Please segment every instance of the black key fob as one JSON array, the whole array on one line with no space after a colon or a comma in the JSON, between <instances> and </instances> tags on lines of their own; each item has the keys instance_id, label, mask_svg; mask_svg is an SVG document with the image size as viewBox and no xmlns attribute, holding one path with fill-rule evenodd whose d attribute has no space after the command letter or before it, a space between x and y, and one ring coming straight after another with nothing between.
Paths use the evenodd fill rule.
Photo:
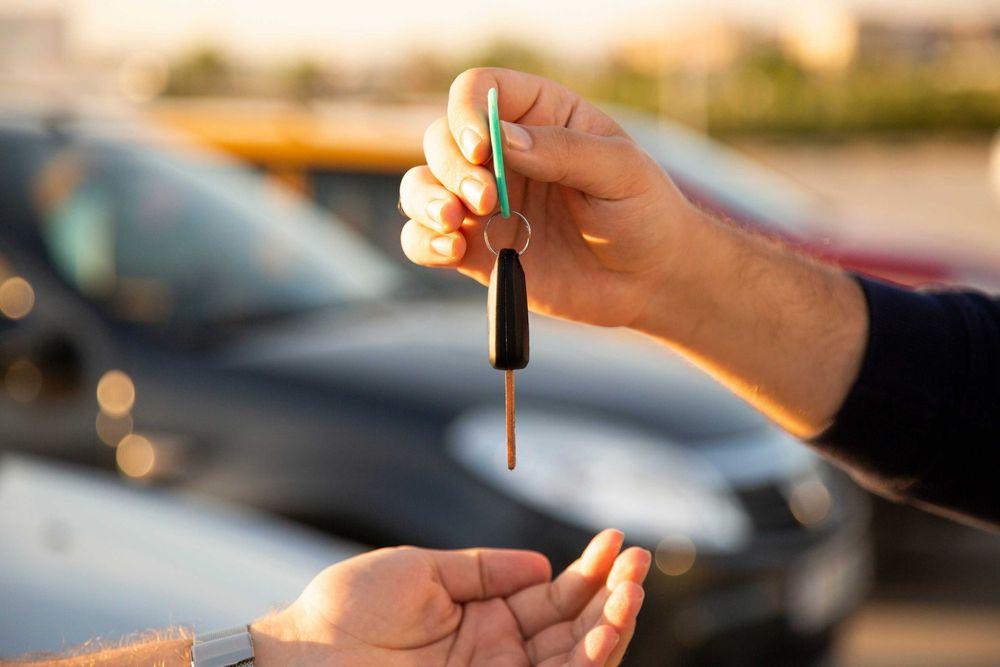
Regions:
<instances>
[{"instance_id":1,"label":"black key fob","mask_svg":"<svg viewBox=\"0 0 1000 667\"><path fill-rule=\"evenodd\" d=\"M500 370L517 370L526 367L529 357L528 312L525 277L517 251L511 248L499 250L491 276L488 295L489 359L492 366Z\"/></svg>"}]
</instances>

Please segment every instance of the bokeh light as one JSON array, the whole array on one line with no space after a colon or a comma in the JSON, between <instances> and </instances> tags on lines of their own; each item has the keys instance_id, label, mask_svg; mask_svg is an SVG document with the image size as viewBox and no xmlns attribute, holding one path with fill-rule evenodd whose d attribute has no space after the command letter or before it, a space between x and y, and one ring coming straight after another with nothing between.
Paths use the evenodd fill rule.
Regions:
<instances>
[{"instance_id":1,"label":"bokeh light","mask_svg":"<svg viewBox=\"0 0 1000 667\"><path fill-rule=\"evenodd\" d=\"M135 433L125 436L118 445L116 452L116 462L121 472L132 478L141 478L150 474L155 466L156 457L154 445L146 438Z\"/></svg>"},{"instance_id":2,"label":"bokeh light","mask_svg":"<svg viewBox=\"0 0 1000 667\"><path fill-rule=\"evenodd\" d=\"M832 502L830 494L827 488L820 480L810 479L796 484L792 488L789 495L789 507L794 517L804 526L811 527L819 525L829 516Z\"/></svg>"},{"instance_id":3,"label":"bokeh light","mask_svg":"<svg viewBox=\"0 0 1000 667\"><path fill-rule=\"evenodd\" d=\"M13 361L8 367L4 379L5 388L9 396L14 400L21 403L28 403L36 399L41 392L43 381L42 374L35 364L28 360L21 359Z\"/></svg>"},{"instance_id":4,"label":"bokeh light","mask_svg":"<svg viewBox=\"0 0 1000 667\"><path fill-rule=\"evenodd\" d=\"M110 370L103 375L97 384L97 398L101 410L111 416L122 416L126 414L132 409L135 399L135 390L134 385L130 377L120 370Z\"/></svg>"},{"instance_id":5,"label":"bokeh light","mask_svg":"<svg viewBox=\"0 0 1000 667\"><path fill-rule=\"evenodd\" d=\"M27 316L33 308L35 301L35 293L30 283L20 276L13 276L0 283L0 311L8 318L17 320Z\"/></svg>"},{"instance_id":6,"label":"bokeh light","mask_svg":"<svg viewBox=\"0 0 1000 667\"><path fill-rule=\"evenodd\" d=\"M690 538L684 535L676 534L663 539L656 548L655 557L655 562L659 570L669 576L679 576L688 572L695 563L697 551L696 546Z\"/></svg>"},{"instance_id":7,"label":"bokeh light","mask_svg":"<svg viewBox=\"0 0 1000 667\"><path fill-rule=\"evenodd\" d=\"M150 101L162 93L168 83L169 73L167 62L162 55L150 52L141 52L132 54L125 59L118 72L118 85L120 94L128 101L138 103Z\"/></svg>"},{"instance_id":8,"label":"bokeh light","mask_svg":"<svg viewBox=\"0 0 1000 667\"><path fill-rule=\"evenodd\" d=\"M858 29L856 17L842 5L826 2L811 2L793 5L783 21L781 35L785 50L804 67L815 70L841 70L848 66L854 58L858 43Z\"/></svg>"}]
</instances>

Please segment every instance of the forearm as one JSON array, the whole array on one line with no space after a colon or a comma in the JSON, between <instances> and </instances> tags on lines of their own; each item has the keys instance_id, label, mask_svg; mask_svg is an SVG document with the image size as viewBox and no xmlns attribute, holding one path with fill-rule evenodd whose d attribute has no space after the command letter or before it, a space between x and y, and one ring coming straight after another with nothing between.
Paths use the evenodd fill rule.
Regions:
<instances>
[{"instance_id":1,"label":"forearm","mask_svg":"<svg viewBox=\"0 0 1000 667\"><path fill-rule=\"evenodd\" d=\"M9 662L0 660L0 665L36 665L44 667L124 667L140 664L161 667L189 667L191 663L190 647L192 641L188 633L182 630L170 630L153 634L122 646L99 648L88 643L62 656L43 655L31 656Z\"/></svg>"},{"instance_id":2,"label":"forearm","mask_svg":"<svg viewBox=\"0 0 1000 667\"><path fill-rule=\"evenodd\" d=\"M62 655L40 654L27 656L10 661L0 659L0 667L19 665L34 665L42 667L123 667L142 664L158 667L190 666L193 634L184 628L173 628L147 633L138 638L119 642L117 646L98 646L93 642L89 642ZM256 665L282 665L297 661L309 663L308 647L298 640L296 623L286 613L279 612L257 619L250 627Z\"/></svg>"},{"instance_id":3,"label":"forearm","mask_svg":"<svg viewBox=\"0 0 1000 667\"><path fill-rule=\"evenodd\" d=\"M850 390L860 366L867 335L867 312L864 296L855 281L843 271L795 253L777 243L743 231L699 211L683 223L685 246L651 289L647 308L634 327L682 353L787 430L801 437L813 436L828 426Z\"/></svg>"}]
</instances>

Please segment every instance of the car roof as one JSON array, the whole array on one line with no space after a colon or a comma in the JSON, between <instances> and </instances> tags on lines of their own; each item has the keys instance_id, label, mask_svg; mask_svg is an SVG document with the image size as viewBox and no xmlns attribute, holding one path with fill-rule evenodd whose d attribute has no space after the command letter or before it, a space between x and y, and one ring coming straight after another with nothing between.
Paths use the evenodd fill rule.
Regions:
<instances>
[{"instance_id":1,"label":"car roof","mask_svg":"<svg viewBox=\"0 0 1000 667\"><path fill-rule=\"evenodd\" d=\"M423 162L422 139L425 128L441 113L442 105L418 104L388 104L362 101L311 104L307 106L275 100L198 99L161 101L145 109L146 116L159 124L184 133L208 144L252 162L274 164L290 167L321 167L389 172L399 172Z\"/></svg>"}]
</instances>

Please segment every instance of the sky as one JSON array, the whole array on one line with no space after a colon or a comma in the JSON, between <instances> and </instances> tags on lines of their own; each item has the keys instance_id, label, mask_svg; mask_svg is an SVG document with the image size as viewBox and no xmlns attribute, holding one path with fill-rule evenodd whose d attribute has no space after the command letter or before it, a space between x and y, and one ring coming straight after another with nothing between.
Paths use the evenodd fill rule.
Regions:
<instances>
[{"instance_id":1,"label":"sky","mask_svg":"<svg viewBox=\"0 0 1000 667\"><path fill-rule=\"evenodd\" d=\"M63 12L69 17L71 45L85 51L112 53L145 49L174 52L205 43L217 43L245 57L267 59L305 55L337 59L349 63L394 58L412 50L463 52L497 36L512 37L547 48L586 56L629 34L663 30L664 34L692 17L723 18L767 24L779 21L789 8L789 0L520 0L455 2L446 0L191 0L0 0L0 10ZM799 2L832 4L890 16L913 16L937 13L1000 15L1000 0L792 0L792 4Z\"/></svg>"}]
</instances>

